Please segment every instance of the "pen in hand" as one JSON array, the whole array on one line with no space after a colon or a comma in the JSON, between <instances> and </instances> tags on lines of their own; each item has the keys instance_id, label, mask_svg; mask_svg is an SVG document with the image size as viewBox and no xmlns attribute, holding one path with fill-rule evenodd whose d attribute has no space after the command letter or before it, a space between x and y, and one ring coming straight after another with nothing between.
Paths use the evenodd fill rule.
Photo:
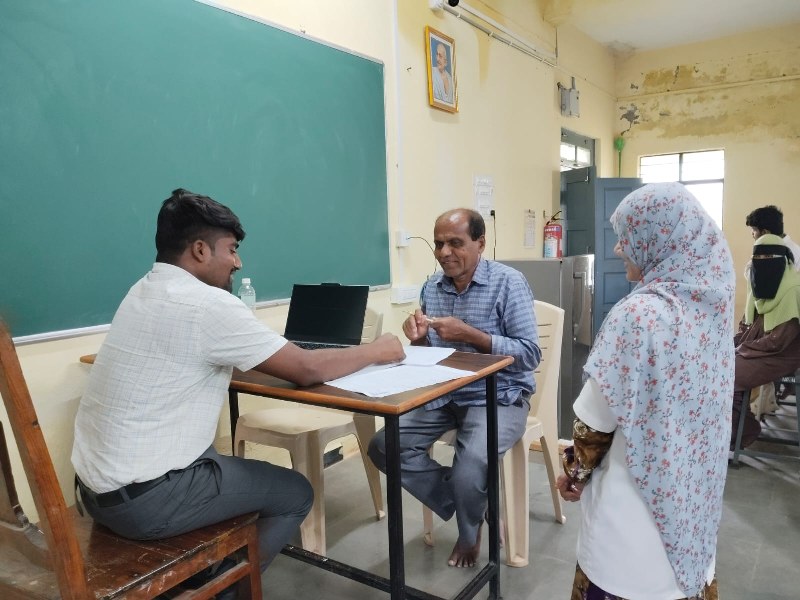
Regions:
<instances>
[{"instance_id":1,"label":"pen in hand","mask_svg":"<svg viewBox=\"0 0 800 600\"><path fill-rule=\"evenodd\" d=\"M430 318L432 317L425 316L425 319L428 324L429 322L429 324L434 322L435 318ZM412 316L415 316L415 312L408 311L404 311L408 314Z\"/></svg>"}]
</instances>

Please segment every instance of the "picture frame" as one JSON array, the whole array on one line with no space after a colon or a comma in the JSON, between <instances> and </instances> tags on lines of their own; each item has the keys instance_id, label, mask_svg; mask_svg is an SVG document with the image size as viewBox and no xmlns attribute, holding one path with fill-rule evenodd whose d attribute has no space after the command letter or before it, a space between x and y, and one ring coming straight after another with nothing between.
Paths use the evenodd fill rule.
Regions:
<instances>
[{"instance_id":1,"label":"picture frame","mask_svg":"<svg viewBox=\"0 0 800 600\"><path fill-rule=\"evenodd\" d=\"M425 26L425 41L429 105L442 110L454 113L458 111L458 102L455 51L455 40L431 27Z\"/></svg>"}]
</instances>

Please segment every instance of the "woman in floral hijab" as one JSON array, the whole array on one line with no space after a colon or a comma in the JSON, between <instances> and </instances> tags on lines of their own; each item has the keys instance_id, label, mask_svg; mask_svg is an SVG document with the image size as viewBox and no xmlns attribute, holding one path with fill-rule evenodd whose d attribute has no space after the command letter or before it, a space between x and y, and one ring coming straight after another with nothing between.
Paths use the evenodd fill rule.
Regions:
<instances>
[{"instance_id":1,"label":"woman in floral hijab","mask_svg":"<svg viewBox=\"0 0 800 600\"><path fill-rule=\"evenodd\" d=\"M581 500L583 516L572 600L673 600L687 598L716 600L715 553L726 471L731 423L730 406L734 376L733 317L734 276L730 252L721 232L691 193L678 183L649 184L628 195L609 219L619 240L614 252L624 261L628 280L639 282L632 292L615 305L603 323L585 367L586 383L575 404L574 445L565 454L565 474L558 479L565 500Z\"/></svg>"}]
</instances>

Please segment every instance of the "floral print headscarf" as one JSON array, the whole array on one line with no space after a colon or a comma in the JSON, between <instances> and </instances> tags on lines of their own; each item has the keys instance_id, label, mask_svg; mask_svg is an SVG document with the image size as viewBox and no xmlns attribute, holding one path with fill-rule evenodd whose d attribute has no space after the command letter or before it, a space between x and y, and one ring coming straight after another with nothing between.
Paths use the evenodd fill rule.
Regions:
<instances>
[{"instance_id":1,"label":"floral print headscarf","mask_svg":"<svg viewBox=\"0 0 800 600\"><path fill-rule=\"evenodd\" d=\"M633 291L615 305L603 323L585 367L586 374L596 380L626 439L626 463L655 521L679 585L691 597L701 589L714 552L721 514L731 425L731 401L734 377L733 317L734 302L734 275L730 250L720 230L690 192L679 183L649 184L629 194L609 218L625 254L641 269L642 279Z\"/></svg>"}]
</instances>

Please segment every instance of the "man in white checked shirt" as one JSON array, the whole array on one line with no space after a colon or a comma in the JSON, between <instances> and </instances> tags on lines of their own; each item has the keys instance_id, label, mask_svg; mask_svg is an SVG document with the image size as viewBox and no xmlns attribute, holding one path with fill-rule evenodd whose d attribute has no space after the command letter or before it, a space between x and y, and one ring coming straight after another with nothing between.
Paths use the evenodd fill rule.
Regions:
<instances>
[{"instance_id":1,"label":"man in white checked shirt","mask_svg":"<svg viewBox=\"0 0 800 600\"><path fill-rule=\"evenodd\" d=\"M498 429L498 449L501 456L523 435L529 409L529 399L535 388L533 373L541 358L531 289L521 273L505 265L482 258L485 242L485 223L480 214L467 208L445 212L436 221L434 231L435 256L442 268L426 282L421 293L421 308L404 322L403 329L412 344L455 348L460 351L514 356L514 363L497 374ZM449 566L472 567L476 564L480 548L480 533L487 502L487 480L485 383L478 381L400 417L402 486L446 521L456 514L460 536L448 560ZM458 429L453 466L443 466L429 457L428 449L445 431ZM369 453L378 468L385 471L385 433L380 430L372 440Z\"/></svg>"},{"instance_id":2,"label":"man in white checked shirt","mask_svg":"<svg viewBox=\"0 0 800 600\"><path fill-rule=\"evenodd\" d=\"M231 294L233 275L242 267L237 248L245 233L233 211L209 198L179 188L164 202L158 216L156 239L157 257L153 269L131 288L114 317L109 333L98 353L77 413L72 460L82 501L91 516L120 535L136 539L165 538L249 512L258 511L259 551L263 570L295 533L313 504L312 486L299 473L261 461L220 455L213 449L217 423L234 367L244 370L255 369L304 386L346 375L372 363L398 361L405 356L398 338L388 333L369 344L340 349L303 350L265 326L241 300Z\"/></svg>"}]
</instances>

